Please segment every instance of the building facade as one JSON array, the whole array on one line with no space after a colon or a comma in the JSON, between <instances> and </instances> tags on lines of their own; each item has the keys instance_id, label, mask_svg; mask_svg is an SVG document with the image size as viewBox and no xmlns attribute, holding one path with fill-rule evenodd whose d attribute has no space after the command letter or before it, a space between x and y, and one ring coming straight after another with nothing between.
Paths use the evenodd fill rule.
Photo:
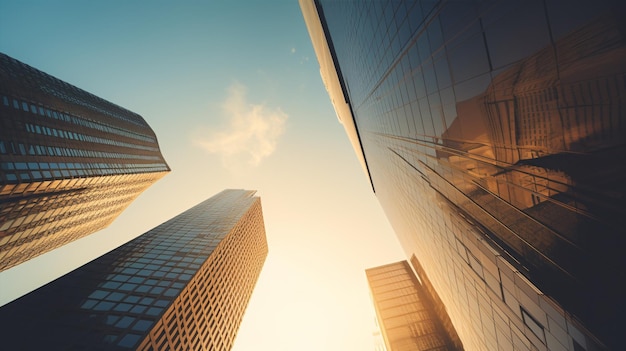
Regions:
<instances>
[{"instance_id":1,"label":"building facade","mask_svg":"<svg viewBox=\"0 0 626 351\"><path fill-rule=\"evenodd\" d=\"M100 98L5 55L0 54L0 272L39 255L108 226L138 195L170 170L161 154L155 134L141 116Z\"/></svg>"},{"instance_id":2,"label":"building facade","mask_svg":"<svg viewBox=\"0 0 626 351\"><path fill-rule=\"evenodd\" d=\"M62 349L66 350L202 350L223 351L230 350L254 287L268 252L260 198L254 196L255 191L237 190L225 190L147 232L126 244L90 262L46 285L0 308L0 326L3 332L3 348L14 350ZM35 329L38 336L32 337Z\"/></svg>"},{"instance_id":3,"label":"building facade","mask_svg":"<svg viewBox=\"0 0 626 351\"><path fill-rule=\"evenodd\" d=\"M372 268L366 270L366 274L379 325L387 350L392 351L458 351L462 350L462 345L454 330L446 330L435 310L435 304L430 300L426 291L413 272L407 260Z\"/></svg>"},{"instance_id":4,"label":"building facade","mask_svg":"<svg viewBox=\"0 0 626 351\"><path fill-rule=\"evenodd\" d=\"M626 14L623 2L538 0L510 1L396 1L352 2L317 0L301 0L302 9L330 98L378 198L416 272L431 282L466 350L575 350L620 349L622 332L626 327L626 255L625 219L626 149L626 32L622 19Z\"/></svg>"}]
</instances>

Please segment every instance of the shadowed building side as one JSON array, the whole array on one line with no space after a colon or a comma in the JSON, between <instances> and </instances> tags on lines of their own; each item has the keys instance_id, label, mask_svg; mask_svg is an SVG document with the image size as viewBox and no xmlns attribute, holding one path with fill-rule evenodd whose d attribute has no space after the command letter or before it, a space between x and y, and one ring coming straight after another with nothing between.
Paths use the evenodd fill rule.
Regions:
<instances>
[{"instance_id":1,"label":"shadowed building side","mask_svg":"<svg viewBox=\"0 0 626 351\"><path fill-rule=\"evenodd\" d=\"M129 349L150 350L228 350L232 347L237 331L268 252L260 198L254 196L255 191L239 190L225 190L114 250L42 287L0 308L0 326L3 331L3 347L14 350L27 349L117 350ZM31 334L36 329L39 335L34 339Z\"/></svg>"}]
</instances>

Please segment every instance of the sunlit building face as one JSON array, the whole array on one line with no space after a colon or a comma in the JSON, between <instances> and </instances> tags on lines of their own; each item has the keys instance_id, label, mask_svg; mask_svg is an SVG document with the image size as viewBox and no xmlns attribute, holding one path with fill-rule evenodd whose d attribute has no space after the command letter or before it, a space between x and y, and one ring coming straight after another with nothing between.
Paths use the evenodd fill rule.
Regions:
<instances>
[{"instance_id":1,"label":"sunlit building face","mask_svg":"<svg viewBox=\"0 0 626 351\"><path fill-rule=\"evenodd\" d=\"M380 329L387 350L398 351L418 351L427 350L450 351L462 350L461 342L453 328L447 328L437 314L437 301L432 301L429 296L425 285L419 281L407 261L403 261L367 269L366 274Z\"/></svg>"},{"instance_id":2,"label":"sunlit building face","mask_svg":"<svg viewBox=\"0 0 626 351\"><path fill-rule=\"evenodd\" d=\"M626 266L624 233L626 168L626 31L622 23L626 10L620 1L386 1L358 2L302 0L301 5L329 94L374 190L414 268L432 282L433 292L441 299L466 350L520 349L585 350L621 347L621 331L625 329Z\"/></svg>"},{"instance_id":3,"label":"sunlit building face","mask_svg":"<svg viewBox=\"0 0 626 351\"><path fill-rule=\"evenodd\" d=\"M136 349L141 350L229 350L232 346L244 313L268 252L260 198L254 196L255 191L239 190L225 190L147 232L126 244L94 260L58 279L0 308L0 327L3 331L2 347L7 349L110 350ZM31 337L35 329L38 336Z\"/></svg>"},{"instance_id":4,"label":"sunlit building face","mask_svg":"<svg viewBox=\"0 0 626 351\"><path fill-rule=\"evenodd\" d=\"M108 226L138 195L168 172L169 168L162 156L154 133L141 116L100 98L0 53L0 271L4 270Z\"/></svg>"}]
</instances>

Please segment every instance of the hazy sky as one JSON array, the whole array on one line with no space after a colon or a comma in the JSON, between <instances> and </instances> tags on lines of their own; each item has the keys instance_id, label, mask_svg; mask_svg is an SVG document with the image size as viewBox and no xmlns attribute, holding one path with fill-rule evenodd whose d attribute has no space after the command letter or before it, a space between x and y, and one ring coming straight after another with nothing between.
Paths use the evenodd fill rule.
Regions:
<instances>
[{"instance_id":1,"label":"hazy sky","mask_svg":"<svg viewBox=\"0 0 626 351\"><path fill-rule=\"evenodd\" d=\"M296 0L245 1L16 1L0 0L0 51L45 72L142 115L153 128L172 172L141 195L109 228L0 274L0 305L133 238L225 188L257 189L262 201L269 247L269 254L244 319L233 350L373 350L374 314L363 269L400 260L404 257L337 118L322 83L317 62Z\"/></svg>"}]
</instances>

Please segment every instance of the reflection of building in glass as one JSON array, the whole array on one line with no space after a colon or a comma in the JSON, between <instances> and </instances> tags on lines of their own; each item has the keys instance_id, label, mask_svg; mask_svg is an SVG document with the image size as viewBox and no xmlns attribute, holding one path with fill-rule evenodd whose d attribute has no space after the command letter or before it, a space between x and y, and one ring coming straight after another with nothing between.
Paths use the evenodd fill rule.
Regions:
<instances>
[{"instance_id":1,"label":"reflection of building in glass","mask_svg":"<svg viewBox=\"0 0 626 351\"><path fill-rule=\"evenodd\" d=\"M620 332L626 328L626 265L625 206L626 166L626 45L625 8L619 1L446 1L415 1L339 2L320 0L300 0L327 89L375 191L419 277L427 277L446 310L466 350L519 349L591 350L621 345Z\"/></svg>"},{"instance_id":2,"label":"reflection of building in glass","mask_svg":"<svg viewBox=\"0 0 626 351\"><path fill-rule=\"evenodd\" d=\"M3 333L3 349L45 350L49 349L86 350L100 349L113 350L132 348L143 350L230 350L249 299L267 254L267 247L260 198L253 196L255 191L237 190L225 190L116 249L52 282L0 308L0 323ZM37 330L37 337L32 337L33 330Z\"/></svg>"},{"instance_id":3,"label":"reflection of building in glass","mask_svg":"<svg viewBox=\"0 0 626 351\"><path fill-rule=\"evenodd\" d=\"M139 194L170 170L160 152L155 134L142 117L33 68L5 55L0 55L0 271L11 267L108 226Z\"/></svg>"},{"instance_id":4,"label":"reflection of building in glass","mask_svg":"<svg viewBox=\"0 0 626 351\"><path fill-rule=\"evenodd\" d=\"M368 269L366 273L378 320L386 347L389 351L461 350L462 347L454 330L447 333L433 308L435 304L429 299L428 294L411 269L407 261L399 262Z\"/></svg>"}]
</instances>

